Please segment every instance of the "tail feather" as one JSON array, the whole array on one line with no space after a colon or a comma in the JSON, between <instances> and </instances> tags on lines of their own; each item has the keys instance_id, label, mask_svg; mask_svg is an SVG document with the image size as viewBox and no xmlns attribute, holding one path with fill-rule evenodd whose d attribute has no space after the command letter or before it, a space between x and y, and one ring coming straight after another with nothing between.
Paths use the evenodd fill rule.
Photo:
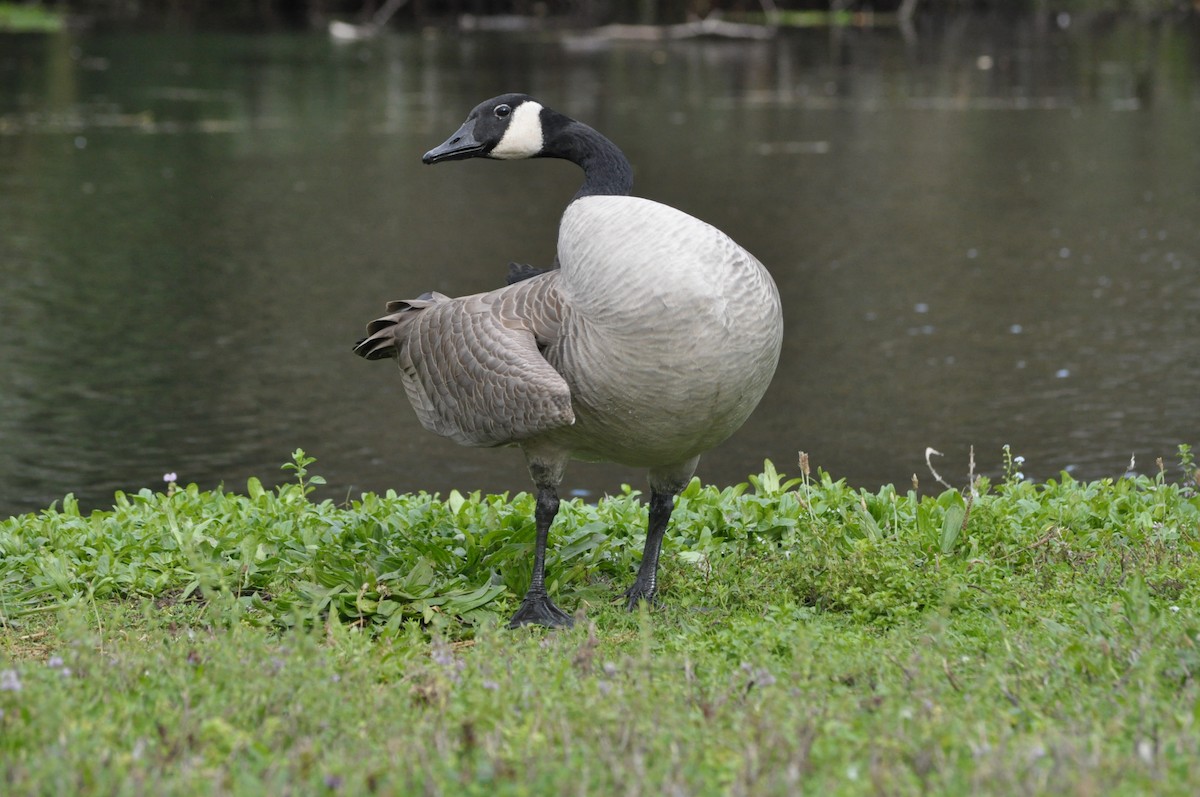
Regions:
<instances>
[{"instance_id":1,"label":"tail feather","mask_svg":"<svg viewBox=\"0 0 1200 797\"><path fill-rule=\"evenodd\" d=\"M368 336L357 341L353 349L354 353L369 360L396 358L399 353L397 333L421 310L440 302L450 300L446 295L435 292L426 292L416 299L389 301L385 307L388 314L369 323L367 327Z\"/></svg>"},{"instance_id":2,"label":"tail feather","mask_svg":"<svg viewBox=\"0 0 1200 797\"><path fill-rule=\"evenodd\" d=\"M368 360L376 360L396 357L398 353L394 336L389 331L385 338L375 335L359 340L354 347L353 352Z\"/></svg>"},{"instance_id":3,"label":"tail feather","mask_svg":"<svg viewBox=\"0 0 1200 797\"><path fill-rule=\"evenodd\" d=\"M558 265L547 269L538 268L528 264L523 264L514 262L510 262L506 283L510 285L549 272Z\"/></svg>"}]
</instances>

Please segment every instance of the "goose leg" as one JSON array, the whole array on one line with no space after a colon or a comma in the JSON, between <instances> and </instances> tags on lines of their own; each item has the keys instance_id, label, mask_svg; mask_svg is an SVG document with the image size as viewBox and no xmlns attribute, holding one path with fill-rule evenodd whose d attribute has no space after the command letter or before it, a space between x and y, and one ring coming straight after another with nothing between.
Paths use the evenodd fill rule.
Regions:
<instances>
[{"instance_id":1,"label":"goose leg","mask_svg":"<svg viewBox=\"0 0 1200 797\"><path fill-rule=\"evenodd\" d=\"M559 508L557 485L562 473L562 468L540 468L531 460L530 469L537 485L537 498L535 514L536 530L535 553L531 583L521 605L508 624L509 629L531 624L552 627L573 627L573 619L551 601L545 588L545 555L549 530ZM556 470L558 475L557 479L550 478Z\"/></svg>"},{"instance_id":2,"label":"goose leg","mask_svg":"<svg viewBox=\"0 0 1200 797\"><path fill-rule=\"evenodd\" d=\"M675 493L659 493L652 489L649 507L649 521L643 556L635 583L623 594L627 599L627 609L634 612L641 600L653 605L657 586L657 570L663 539L673 508Z\"/></svg>"},{"instance_id":3,"label":"goose leg","mask_svg":"<svg viewBox=\"0 0 1200 797\"><path fill-rule=\"evenodd\" d=\"M675 498L689 482L698 463L698 457L677 465L663 469L652 470L650 474L651 495L649 505L649 519L643 557L634 584L624 593L629 611L635 611L640 601L645 601L653 606L657 589L657 571L664 535L673 511Z\"/></svg>"}]
</instances>

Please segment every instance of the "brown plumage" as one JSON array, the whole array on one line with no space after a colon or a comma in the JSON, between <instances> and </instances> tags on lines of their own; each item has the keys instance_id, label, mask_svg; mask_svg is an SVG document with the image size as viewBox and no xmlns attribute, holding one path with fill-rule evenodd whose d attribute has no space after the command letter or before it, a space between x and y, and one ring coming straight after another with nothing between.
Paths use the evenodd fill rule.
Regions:
<instances>
[{"instance_id":1,"label":"brown plumage","mask_svg":"<svg viewBox=\"0 0 1200 797\"><path fill-rule=\"evenodd\" d=\"M539 350L558 336L556 281L543 278L529 279L501 290L454 299L434 292L416 299L388 302L387 315L370 323L367 336L354 350L368 359L394 358L398 361L407 395L424 428L467 446L495 446L511 444L575 422L570 391L562 376L543 358Z\"/></svg>"}]
</instances>

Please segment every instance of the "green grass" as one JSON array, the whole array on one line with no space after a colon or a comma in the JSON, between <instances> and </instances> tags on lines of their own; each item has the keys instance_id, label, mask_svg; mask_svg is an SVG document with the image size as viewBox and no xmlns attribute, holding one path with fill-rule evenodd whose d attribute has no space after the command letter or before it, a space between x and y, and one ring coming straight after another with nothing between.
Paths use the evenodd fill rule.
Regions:
<instances>
[{"instance_id":1,"label":"green grass","mask_svg":"<svg viewBox=\"0 0 1200 797\"><path fill-rule=\"evenodd\" d=\"M310 459L296 452L293 482L268 490L252 479L244 495L186 488L117 496L113 510L82 515L73 503L0 522L0 792L19 794L1193 794L1200 791L1200 688L1200 505L1191 453L1181 449L1185 476L1031 484L1009 472L1003 483L926 497L893 489L857 491L826 475L785 482L770 465L747 485L722 490L693 483L679 501L663 559L663 607L629 615L617 599L640 555L646 511L632 491L596 505L565 501L552 535L551 591L580 620L572 631L501 630L528 582L533 530L531 497L371 495L345 506L310 501Z\"/></svg>"}]
</instances>

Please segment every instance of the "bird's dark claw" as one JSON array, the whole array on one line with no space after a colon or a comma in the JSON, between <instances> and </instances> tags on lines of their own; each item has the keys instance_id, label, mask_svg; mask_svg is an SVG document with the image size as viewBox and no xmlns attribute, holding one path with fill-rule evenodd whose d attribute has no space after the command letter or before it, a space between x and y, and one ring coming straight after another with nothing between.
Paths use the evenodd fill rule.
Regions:
<instances>
[{"instance_id":1,"label":"bird's dark claw","mask_svg":"<svg viewBox=\"0 0 1200 797\"><path fill-rule=\"evenodd\" d=\"M518 610L509 621L508 628L513 629L526 625L538 625L546 627L564 627L569 628L574 625L574 620L554 604L545 592L527 594Z\"/></svg>"},{"instance_id":2,"label":"bird's dark claw","mask_svg":"<svg viewBox=\"0 0 1200 797\"><path fill-rule=\"evenodd\" d=\"M623 596L626 600L626 607L628 611L633 612L637 611L640 603L644 601L647 605L651 609L661 606L661 602L657 597L654 587L647 587L641 584L640 581L635 581L634 585L624 592Z\"/></svg>"}]
</instances>

